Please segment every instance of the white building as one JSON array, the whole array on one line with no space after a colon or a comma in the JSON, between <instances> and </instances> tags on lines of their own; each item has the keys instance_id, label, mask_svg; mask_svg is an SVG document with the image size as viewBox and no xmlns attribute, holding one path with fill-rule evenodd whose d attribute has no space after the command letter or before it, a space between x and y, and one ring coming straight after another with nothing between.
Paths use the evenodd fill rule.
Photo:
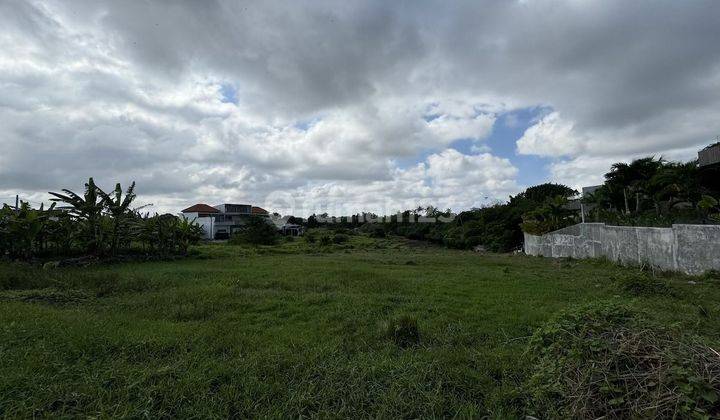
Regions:
<instances>
[{"instance_id":1,"label":"white building","mask_svg":"<svg viewBox=\"0 0 720 420\"><path fill-rule=\"evenodd\" d=\"M221 204L213 207L206 204L196 204L181 211L181 217L194 221L202 227L205 234L205 239L227 239L233 234L242 229L251 216L269 217L269 213L264 209L245 204Z\"/></svg>"}]
</instances>

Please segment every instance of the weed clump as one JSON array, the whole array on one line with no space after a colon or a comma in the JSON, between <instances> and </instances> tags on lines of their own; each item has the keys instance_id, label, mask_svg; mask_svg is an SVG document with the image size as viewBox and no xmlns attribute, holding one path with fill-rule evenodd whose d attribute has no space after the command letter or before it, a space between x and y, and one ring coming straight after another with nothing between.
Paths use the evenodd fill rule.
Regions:
<instances>
[{"instance_id":1,"label":"weed clump","mask_svg":"<svg viewBox=\"0 0 720 420\"><path fill-rule=\"evenodd\" d=\"M398 346L402 348L407 348L415 346L420 343L420 334L417 319L408 315L404 315L388 322L386 329L386 335Z\"/></svg>"},{"instance_id":2,"label":"weed clump","mask_svg":"<svg viewBox=\"0 0 720 420\"><path fill-rule=\"evenodd\" d=\"M666 280L644 273L633 273L622 277L615 278L615 282L619 288L633 296L674 296L674 291Z\"/></svg>"},{"instance_id":3,"label":"weed clump","mask_svg":"<svg viewBox=\"0 0 720 420\"><path fill-rule=\"evenodd\" d=\"M720 280L720 270L716 270L712 269L707 271L703 274L701 278L705 280L713 281L717 281Z\"/></svg>"},{"instance_id":4,"label":"weed clump","mask_svg":"<svg viewBox=\"0 0 720 420\"><path fill-rule=\"evenodd\" d=\"M622 305L599 303L564 312L534 333L528 348L534 359L534 372L526 384L530 412L543 418L684 418L691 417L706 418L720 416L720 357L717 352L694 337L674 332L650 323L640 314Z\"/></svg>"},{"instance_id":5,"label":"weed clump","mask_svg":"<svg viewBox=\"0 0 720 420\"><path fill-rule=\"evenodd\" d=\"M350 238L347 234L339 233L338 233L333 236L332 242L336 244L342 244L348 242Z\"/></svg>"}]
</instances>

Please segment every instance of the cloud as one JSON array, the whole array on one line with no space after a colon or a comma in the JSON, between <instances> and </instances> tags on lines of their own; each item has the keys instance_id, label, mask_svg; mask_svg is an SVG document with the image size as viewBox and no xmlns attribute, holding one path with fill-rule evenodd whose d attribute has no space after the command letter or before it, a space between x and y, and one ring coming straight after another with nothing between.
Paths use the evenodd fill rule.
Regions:
<instances>
[{"instance_id":1,"label":"cloud","mask_svg":"<svg viewBox=\"0 0 720 420\"><path fill-rule=\"evenodd\" d=\"M356 207L424 201L442 206L472 206L486 197L501 198L520 189L512 156L493 156L485 143L498 116L527 108L551 110L517 139L517 153L548 157L552 180L570 183L595 181L613 161L650 154L686 159L720 132L720 48L719 3L711 0L677 4L642 1L488 1L481 3L417 4L410 8L394 2L164 2L144 2L36 0L0 2L0 197L21 193L38 201L46 191L67 187L80 189L87 176L94 176L102 186L136 179L142 199L154 202L158 210L175 211L194 201L263 201L275 191L306 201L347 201ZM472 156L448 149L456 139L473 139ZM505 124L511 128L518 122L506 117Z\"/></svg>"},{"instance_id":2,"label":"cloud","mask_svg":"<svg viewBox=\"0 0 720 420\"><path fill-rule=\"evenodd\" d=\"M562 120L558 112L552 112L530 127L526 130L521 138L516 142L518 154L530 154L542 156L559 156L576 155L582 150L583 142L573 130L573 124L569 122Z\"/></svg>"}]
</instances>

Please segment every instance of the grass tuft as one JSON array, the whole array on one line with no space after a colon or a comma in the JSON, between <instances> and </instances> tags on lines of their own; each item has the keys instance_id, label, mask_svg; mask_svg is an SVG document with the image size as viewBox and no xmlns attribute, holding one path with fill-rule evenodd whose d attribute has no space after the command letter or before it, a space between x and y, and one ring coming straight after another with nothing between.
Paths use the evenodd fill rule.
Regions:
<instances>
[{"instance_id":1,"label":"grass tuft","mask_svg":"<svg viewBox=\"0 0 720 420\"><path fill-rule=\"evenodd\" d=\"M667 281L663 279L644 272L637 273L629 272L615 278L615 282L621 290L633 296L673 296L676 294Z\"/></svg>"},{"instance_id":2,"label":"grass tuft","mask_svg":"<svg viewBox=\"0 0 720 420\"><path fill-rule=\"evenodd\" d=\"M402 348L407 348L419 345L420 343L420 333L417 320L416 318L408 315L404 315L393 319L388 322L386 330L387 336L398 346Z\"/></svg>"}]
</instances>

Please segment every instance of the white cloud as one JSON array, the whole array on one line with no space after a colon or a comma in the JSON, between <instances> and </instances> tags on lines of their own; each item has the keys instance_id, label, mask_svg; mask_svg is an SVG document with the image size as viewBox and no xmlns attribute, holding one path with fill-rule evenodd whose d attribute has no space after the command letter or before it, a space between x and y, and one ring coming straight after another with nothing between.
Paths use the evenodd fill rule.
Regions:
<instances>
[{"instance_id":1,"label":"white cloud","mask_svg":"<svg viewBox=\"0 0 720 420\"><path fill-rule=\"evenodd\" d=\"M527 155L530 154L542 156L562 156L575 155L581 151L583 146L583 142L573 130L573 123L562 120L558 112L552 112L527 129L523 135L517 142L517 149L518 153Z\"/></svg>"},{"instance_id":2,"label":"white cloud","mask_svg":"<svg viewBox=\"0 0 720 420\"><path fill-rule=\"evenodd\" d=\"M447 115L443 115L430 121L428 125L431 131L440 139L447 143L459 139L469 139L478 140L483 139L491 133L495 118L493 115L485 114L481 114L474 117L455 117Z\"/></svg>"}]
</instances>

